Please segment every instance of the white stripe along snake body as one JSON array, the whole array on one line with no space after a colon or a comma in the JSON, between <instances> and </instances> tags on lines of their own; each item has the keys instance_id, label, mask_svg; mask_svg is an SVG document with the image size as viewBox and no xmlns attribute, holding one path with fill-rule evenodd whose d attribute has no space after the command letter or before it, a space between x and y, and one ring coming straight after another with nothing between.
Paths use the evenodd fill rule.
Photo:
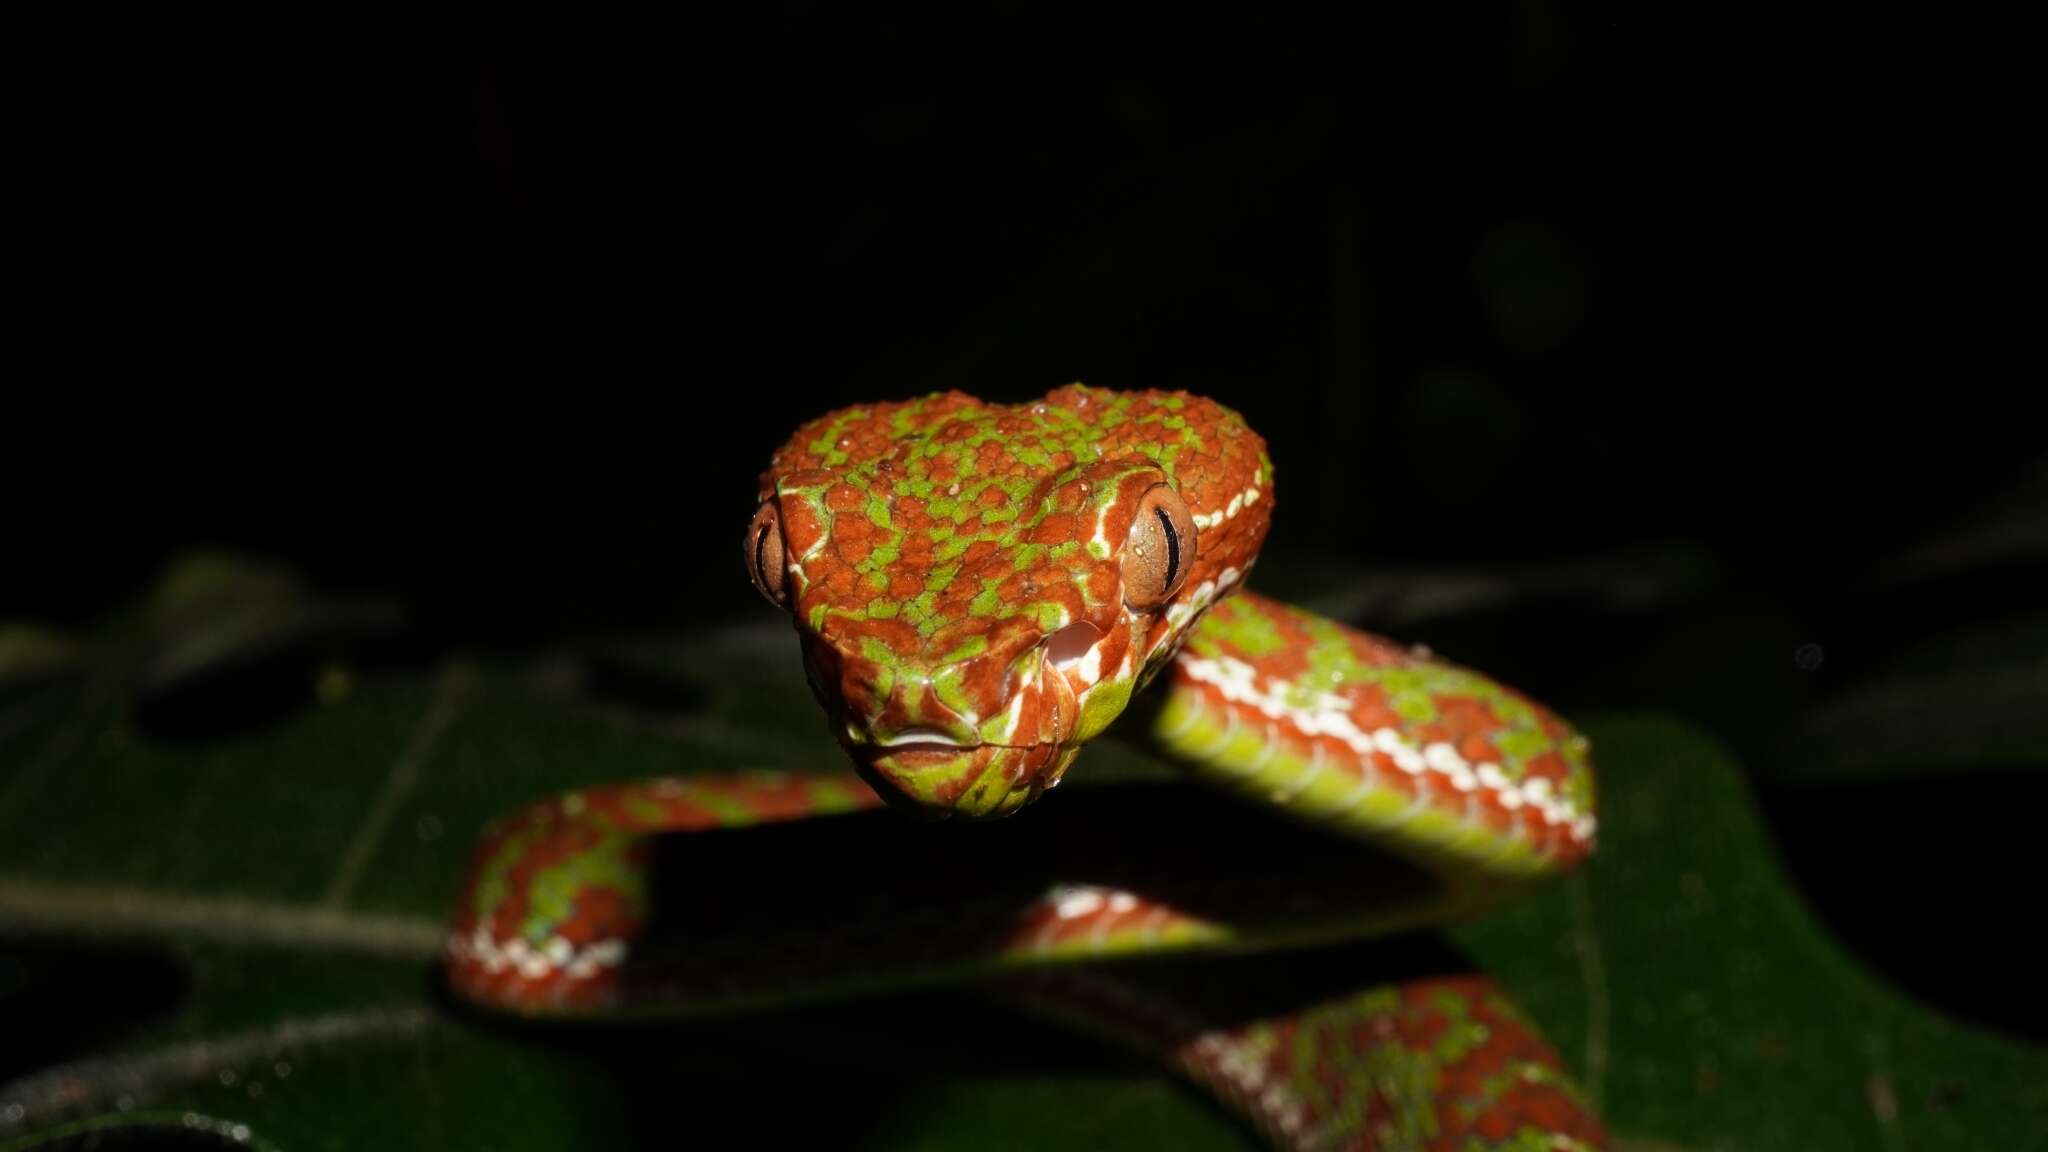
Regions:
<instances>
[{"instance_id":1,"label":"white stripe along snake body","mask_svg":"<svg viewBox=\"0 0 2048 1152\"><path fill-rule=\"evenodd\" d=\"M756 586L794 621L813 690L865 782L758 775L647 781L569 795L513 815L487 831L457 909L447 954L450 985L471 1002L524 1015L690 1014L971 978L1157 1055L1285 1148L1601 1148L1606 1138L1540 1037L1483 977L1434 973L1304 1002L1231 980L1192 983L1155 964L1105 961L1273 949L1440 923L1580 861L1594 842L1593 783L1585 741L1544 708L1480 675L1241 590L1275 507L1266 447L1233 410L1187 393L1116 393L1072 385L1027 405L989 405L958 392L841 409L804 425L772 458L744 548ZM1156 678L1140 726L1158 750L1215 789L1109 787L1064 797L992 826L906 822L880 804L972 818L1012 814L1057 785L1077 754ZM763 897L752 881L779 870L802 874L780 897Z\"/></svg>"}]
</instances>

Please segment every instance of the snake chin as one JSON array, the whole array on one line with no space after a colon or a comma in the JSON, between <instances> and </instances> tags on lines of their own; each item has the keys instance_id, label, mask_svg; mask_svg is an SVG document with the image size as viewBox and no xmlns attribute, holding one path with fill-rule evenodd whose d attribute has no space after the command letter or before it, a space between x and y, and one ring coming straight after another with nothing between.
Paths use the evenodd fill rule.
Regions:
<instances>
[{"instance_id":1,"label":"snake chin","mask_svg":"<svg viewBox=\"0 0 2048 1152\"><path fill-rule=\"evenodd\" d=\"M1021 746L992 744L958 745L935 741L911 741L853 750L856 769L887 803L925 818L987 819L1012 814L1056 784L1077 753L1079 749L1052 742Z\"/></svg>"}]
</instances>

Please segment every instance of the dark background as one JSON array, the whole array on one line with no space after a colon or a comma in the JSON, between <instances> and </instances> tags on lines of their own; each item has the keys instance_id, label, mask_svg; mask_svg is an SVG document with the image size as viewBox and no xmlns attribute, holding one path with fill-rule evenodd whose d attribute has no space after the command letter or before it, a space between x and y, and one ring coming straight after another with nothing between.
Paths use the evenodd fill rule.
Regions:
<instances>
[{"instance_id":1,"label":"dark background","mask_svg":"<svg viewBox=\"0 0 2048 1152\"><path fill-rule=\"evenodd\" d=\"M1511 590L1491 612L1448 613L1420 637L1569 708L1668 707L1706 723L1752 767L1807 891L1871 962L1928 997L2002 1027L2042 1029L2006 1000L2023 973L2005 931L2043 776L1993 756L1934 751L1876 781L1813 787L1787 742L1807 719L1951 637L2039 622L2048 568L2048 437L2023 400L2041 391L2042 214L2025 37L2001 27L1897 22L1776 5L1573 8L1538 2L1196 15L1178 6L678 9L662 22L412 12L85 20L24 34L10 50L8 487L0 613L84 627L145 590L172 555L201 544L281 559L321 588L392 594L435 641L519 647L566 635L692 626L760 611L736 559L757 470L788 429L831 406L950 387L1017 400L1065 382L1196 390L1239 407L1272 443L1280 506L1266 574L1477 572ZM1607 593L1650 557L1680 557L1683 592L1631 607ZM1545 566L1592 572L1574 592L1512 594Z\"/></svg>"}]
</instances>

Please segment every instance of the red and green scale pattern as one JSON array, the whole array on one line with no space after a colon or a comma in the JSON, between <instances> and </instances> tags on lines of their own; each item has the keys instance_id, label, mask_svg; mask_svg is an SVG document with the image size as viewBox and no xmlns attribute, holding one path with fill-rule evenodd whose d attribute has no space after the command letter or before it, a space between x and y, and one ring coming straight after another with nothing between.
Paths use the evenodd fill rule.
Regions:
<instances>
[{"instance_id":1,"label":"red and green scale pattern","mask_svg":"<svg viewBox=\"0 0 2048 1152\"><path fill-rule=\"evenodd\" d=\"M1454 976L1374 989L1288 1016L1206 1031L1176 1047L1175 1062L1248 1115L1281 1146L1308 1149L1421 1149L1466 1152L1572 1152L1604 1146L1605 1133L1559 1070L1555 1052L1488 980Z\"/></svg>"},{"instance_id":2,"label":"red and green scale pattern","mask_svg":"<svg viewBox=\"0 0 2048 1152\"><path fill-rule=\"evenodd\" d=\"M657 836L798 820L879 807L881 799L857 781L756 773L638 782L572 793L529 807L495 823L480 840L470 875L458 898L448 949L448 976L453 991L474 1001L527 1014L584 1013L619 1007L622 974L647 926L649 853Z\"/></svg>"},{"instance_id":3,"label":"red and green scale pattern","mask_svg":"<svg viewBox=\"0 0 2048 1152\"><path fill-rule=\"evenodd\" d=\"M866 783L762 774L627 784L550 800L500 822L484 838L453 919L447 972L458 994L497 1010L533 1015L692 1014L968 979L1154 1053L1284 1148L1571 1149L1603 1147L1604 1136L1539 1036L1488 982L1440 974L1246 1017L1173 999L1147 978L1149 957L1254 951L1406 929L1469 912L1579 862L1594 847L1594 786L1586 742L1548 710L1483 675L1240 590L1274 509L1266 447L1234 411L1187 393L1114 393L1072 385L1026 405L990 405L958 392L843 409L805 425L775 455L759 490L787 565L785 598L815 694ZM1145 791L1091 825L1082 795L1014 819L1041 823L1059 850L996 858L916 835L881 802L976 818L1012 814L1043 794L1154 675L1166 669L1146 739L1216 791L1191 807ZM1132 596L1121 561L1162 485L1187 506L1186 572L1159 601ZM1384 886L1361 840L1404 858L1432 880L1424 897ZM734 917L718 905L762 901L739 880L794 863L798 883ZM659 861L686 861L679 901Z\"/></svg>"},{"instance_id":4,"label":"red and green scale pattern","mask_svg":"<svg viewBox=\"0 0 2048 1152\"><path fill-rule=\"evenodd\" d=\"M1409 852L1447 854L1486 874L1547 872L1572 865L1592 850L1594 832L1592 772L1586 742L1550 711L1483 675L1246 592L1216 607L1182 652L1153 736L1199 775L1254 799L1288 805L1304 817L1377 837Z\"/></svg>"},{"instance_id":5,"label":"red and green scale pattern","mask_svg":"<svg viewBox=\"0 0 2048 1152\"><path fill-rule=\"evenodd\" d=\"M1010 812L1057 783L1078 749L1120 714L1136 687L1160 667L1202 609L1247 572L1267 529L1271 468L1263 443L1234 412L1205 399L1176 393L1115 393L1074 385L1022 406L989 405L958 392L838 411L804 426L775 454L759 490L779 511L789 562L791 605L811 674L838 735L870 771L913 800L974 816ZM1125 602L1118 557L1146 492L1164 483L1178 492L1202 528L1178 597L1156 611L1135 612ZM1091 659L1063 669L1047 668L1048 639L1070 628L1086 639ZM954 752L888 750L909 736L953 745Z\"/></svg>"},{"instance_id":6,"label":"red and green scale pattern","mask_svg":"<svg viewBox=\"0 0 2048 1152\"><path fill-rule=\"evenodd\" d=\"M1106 979L1084 969L1006 978L999 987L1016 1000L1145 1053L1174 1068L1245 1119L1277 1148L1310 1152L1583 1152L1606 1147L1605 1131L1560 1069L1556 1052L1490 980L1473 974L1428 978L1360 990L1277 1015L1243 1012L1212 985L1163 991L1126 979Z\"/></svg>"}]
</instances>

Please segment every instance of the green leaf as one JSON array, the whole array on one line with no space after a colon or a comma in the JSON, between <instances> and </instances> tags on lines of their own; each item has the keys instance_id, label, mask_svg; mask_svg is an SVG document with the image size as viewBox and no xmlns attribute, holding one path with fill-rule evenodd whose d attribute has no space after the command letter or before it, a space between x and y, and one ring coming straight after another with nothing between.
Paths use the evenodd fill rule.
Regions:
<instances>
[{"instance_id":1,"label":"green leaf","mask_svg":"<svg viewBox=\"0 0 2048 1152\"><path fill-rule=\"evenodd\" d=\"M1813 1149L2021 1147L2048 1130L2048 1052L1949 1021L1868 976L1821 930L1787 883L1742 778L1715 744L1677 720L1653 716L1603 716L1585 722L1602 769L1601 847L1592 865L1550 892L1456 931L1455 938L1488 968L1507 974L1510 988L1560 1048L1616 1132L1657 1146Z\"/></svg>"},{"instance_id":2,"label":"green leaf","mask_svg":"<svg viewBox=\"0 0 2048 1152\"><path fill-rule=\"evenodd\" d=\"M1249 1135L1161 1073L961 992L694 1025L534 1029L481 1017L446 1003L431 981L441 921L475 834L492 815L561 789L638 776L776 766L801 772L843 770L809 696L785 626L588 646L525 663L452 658L432 668L359 667L331 646L306 651L304 675L341 669L334 687L225 731L165 736L136 723L119 643L102 643L93 668L38 693L35 713L0 731L0 1054L0 1149L32 1147L81 1124L205 1126L280 1149L613 1147L798 1142L862 1148L1250 1147ZM1869 977L1818 928L1784 878L1739 771L1715 744L1676 718L1621 714L1583 717L1602 770L1602 850L1585 872L1451 935L1542 1023L1628 1148L1899 1149L2018 1147L2048 1130L2048 1052L1953 1023ZM1080 767L1142 774L1140 759L1103 748ZM275 649L241 616L240 635L214 658Z\"/></svg>"}]
</instances>

